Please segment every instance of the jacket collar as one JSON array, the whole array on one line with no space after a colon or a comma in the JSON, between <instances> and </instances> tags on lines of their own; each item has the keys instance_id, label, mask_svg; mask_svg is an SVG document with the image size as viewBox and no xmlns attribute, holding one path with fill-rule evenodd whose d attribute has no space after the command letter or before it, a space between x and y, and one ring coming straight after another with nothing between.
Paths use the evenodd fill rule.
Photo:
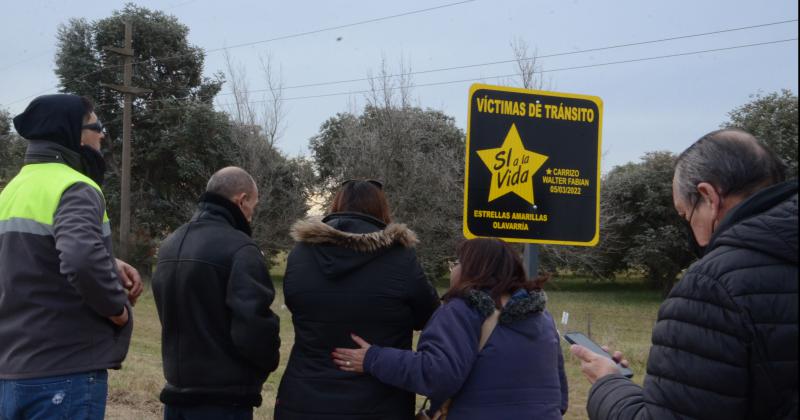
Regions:
<instances>
[{"instance_id":1,"label":"jacket collar","mask_svg":"<svg viewBox=\"0 0 800 420\"><path fill-rule=\"evenodd\" d=\"M221 216L236 229L243 232L249 236L252 236L251 226L245 217L240 208L231 201L225 197L214 193L206 192L200 196L200 208L218 213ZM203 213L199 213L194 219L200 218Z\"/></svg>"},{"instance_id":2,"label":"jacket collar","mask_svg":"<svg viewBox=\"0 0 800 420\"><path fill-rule=\"evenodd\" d=\"M513 294L505 305L501 310L499 321L502 324L507 324L524 319L536 313L541 312L545 309L547 298L546 293L540 289L529 291L523 289L519 289ZM472 307L480 313L483 318L486 318L492 314L496 308L495 303L488 291L473 289L467 292L464 298L468 305Z\"/></svg>"},{"instance_id":3,"label":"jacket collar","mask_svg":"<svg viewBox=\"0 0 800 420\"><path fill-rule=\"evenodd\" d=\"M83 166L81 162L80 154L68 148L54 142L42 140L29 140L24 160L24 164L49 163L60 163L65 164L77 171L83 173Z\"/></svg>"},{"instance_id":4,"label":"jacket collar","mask_svg":"<svg viewBox=\"0 0 800 420\"><path fill-rule=\"evenodd\" d=\"M336 221L345 219L349 219L367 222L369 224L374 226L379 229L384 229L387 225L382 221L374 217L370 216L366 214L355 212L339 212L335 213L331 213L324 217L322 220L323 223L335 224Z\"/></svg>"},{"instance_id":5,"label":"jacket collar","mask_svg":"<svg viewBox=\"0 0 800 420\"><path fill-rule=\"evenodd\" d=\"M725 216L709 242L708 250L713 249L715 244L730 228L748 218L761 214L786 200L798 192L798 182L796 179L773 185L754 194L743 201L736 206Z\"/></svg>"},{"instance_id":6,"label":"jacket collar","mask_svg":"<svg viewBox=\"0 0 800 420\"><path fill-rule=\"evenodd\" d=\"M297 242L313 244L326 244L338 246L362 252L372 252L389 247L397 243L407 248L413 248L418 242L417 235L404 224L391 223L387 225L380 221L369 216L357 213L335 213L323 218L317 216L298 221L291 227L291 236ZM343 218L348 218L353 220L363 232L351 232L338 229L330 224Z\"/></svg>"}]
</instances>

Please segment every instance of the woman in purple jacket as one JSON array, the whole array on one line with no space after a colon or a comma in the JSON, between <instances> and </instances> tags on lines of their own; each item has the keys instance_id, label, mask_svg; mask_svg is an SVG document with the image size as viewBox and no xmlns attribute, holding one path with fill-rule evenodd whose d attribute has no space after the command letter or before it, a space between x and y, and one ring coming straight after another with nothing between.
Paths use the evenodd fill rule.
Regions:
<instances>
[{"instance_id":1,"label":"woman in purple jacket","mask_svg":"<svg viewBox=\"0 0 800 420\"><path fill-rule=\"evenodd\" d=\"M361 347L356 349L337 348L333 353L334 362L344 371L367 373L387 384L430 397L434 408L438 408L448 399L452 399L447 416L447 420L484 419L560 419L567 409L568 391L559 339L553 319L545 309L546 296L539 283L528 280L518 254L507 244L497 239L473 239L462 244L456 252L460 262L451 269L451 288L443 297L445 304L436 311L422 332L416 351L373 346L353 334L353 340ZM482 350L478 350L482 323L496 309L500 310L499 321Z\"/></svg>"}]
</instances>

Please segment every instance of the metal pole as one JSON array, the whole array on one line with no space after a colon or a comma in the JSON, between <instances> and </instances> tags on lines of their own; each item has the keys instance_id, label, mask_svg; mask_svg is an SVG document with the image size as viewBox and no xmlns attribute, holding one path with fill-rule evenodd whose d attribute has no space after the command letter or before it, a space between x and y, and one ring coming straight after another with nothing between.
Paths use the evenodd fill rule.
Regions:
<instances>
[{"instance_id":1,"label":"metal pole","mask_svg":"<svg viewBox=\"0 0 800 420\"><path fill-rule=\"evenodd\" d=\"M539 258L538 260L539 248L538 244L525 244L524 247L523 257L523 261L527 274L530 279L536 278L538 274Z\"/></svg>"}]
</instances>

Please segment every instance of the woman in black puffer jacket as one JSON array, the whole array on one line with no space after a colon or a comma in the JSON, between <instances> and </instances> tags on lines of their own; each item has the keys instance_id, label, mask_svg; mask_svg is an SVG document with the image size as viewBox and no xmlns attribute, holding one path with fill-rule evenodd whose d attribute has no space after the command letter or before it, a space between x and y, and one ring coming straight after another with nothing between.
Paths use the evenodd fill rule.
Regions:
<instances>
[{"instance_id":1,"label":"woman in black puffer jacket","mask_svg":"<svg viewBox=\"0 0 800 420\"><path fill-rule=\"evenodd\" d=\"M326 217L299 221L292 227L292 236L298 242L288 257L284 286L285 301L291 313L295 332L295 340L288 365L281 381L275 406L275 420L315 419L340 420L414 419L415 394L383 384L370 376L343 372L332 361L331 354L334 348L354 346L349 334L353 333L382 346L411 349L413 330L420 330L439 305L437 293L425 276L418 262L414 248L417 241L415 234L404 225L391 223L389 208L380 183L373 181L347 181L334 199L331 211Z\"/></svg>"}]
</instances>

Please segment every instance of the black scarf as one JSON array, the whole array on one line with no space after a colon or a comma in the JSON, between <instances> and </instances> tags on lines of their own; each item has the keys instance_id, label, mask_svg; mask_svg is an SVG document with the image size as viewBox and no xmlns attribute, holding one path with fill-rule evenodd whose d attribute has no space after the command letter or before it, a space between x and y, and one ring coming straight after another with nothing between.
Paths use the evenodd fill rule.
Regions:
<instances>
[{"instance_id":1,"label":"black scarf","mask_svg":"<svg viewBox=\"0 0 800 420\"><path fill-rule=\"evenodd\" d=\"M102 186L106 169L106 164L102 154L98 151L88 146L83 145L80 149L81 161L83 170L81 172L85 174L99 185Z\"/></svg>"}]
</instances>

